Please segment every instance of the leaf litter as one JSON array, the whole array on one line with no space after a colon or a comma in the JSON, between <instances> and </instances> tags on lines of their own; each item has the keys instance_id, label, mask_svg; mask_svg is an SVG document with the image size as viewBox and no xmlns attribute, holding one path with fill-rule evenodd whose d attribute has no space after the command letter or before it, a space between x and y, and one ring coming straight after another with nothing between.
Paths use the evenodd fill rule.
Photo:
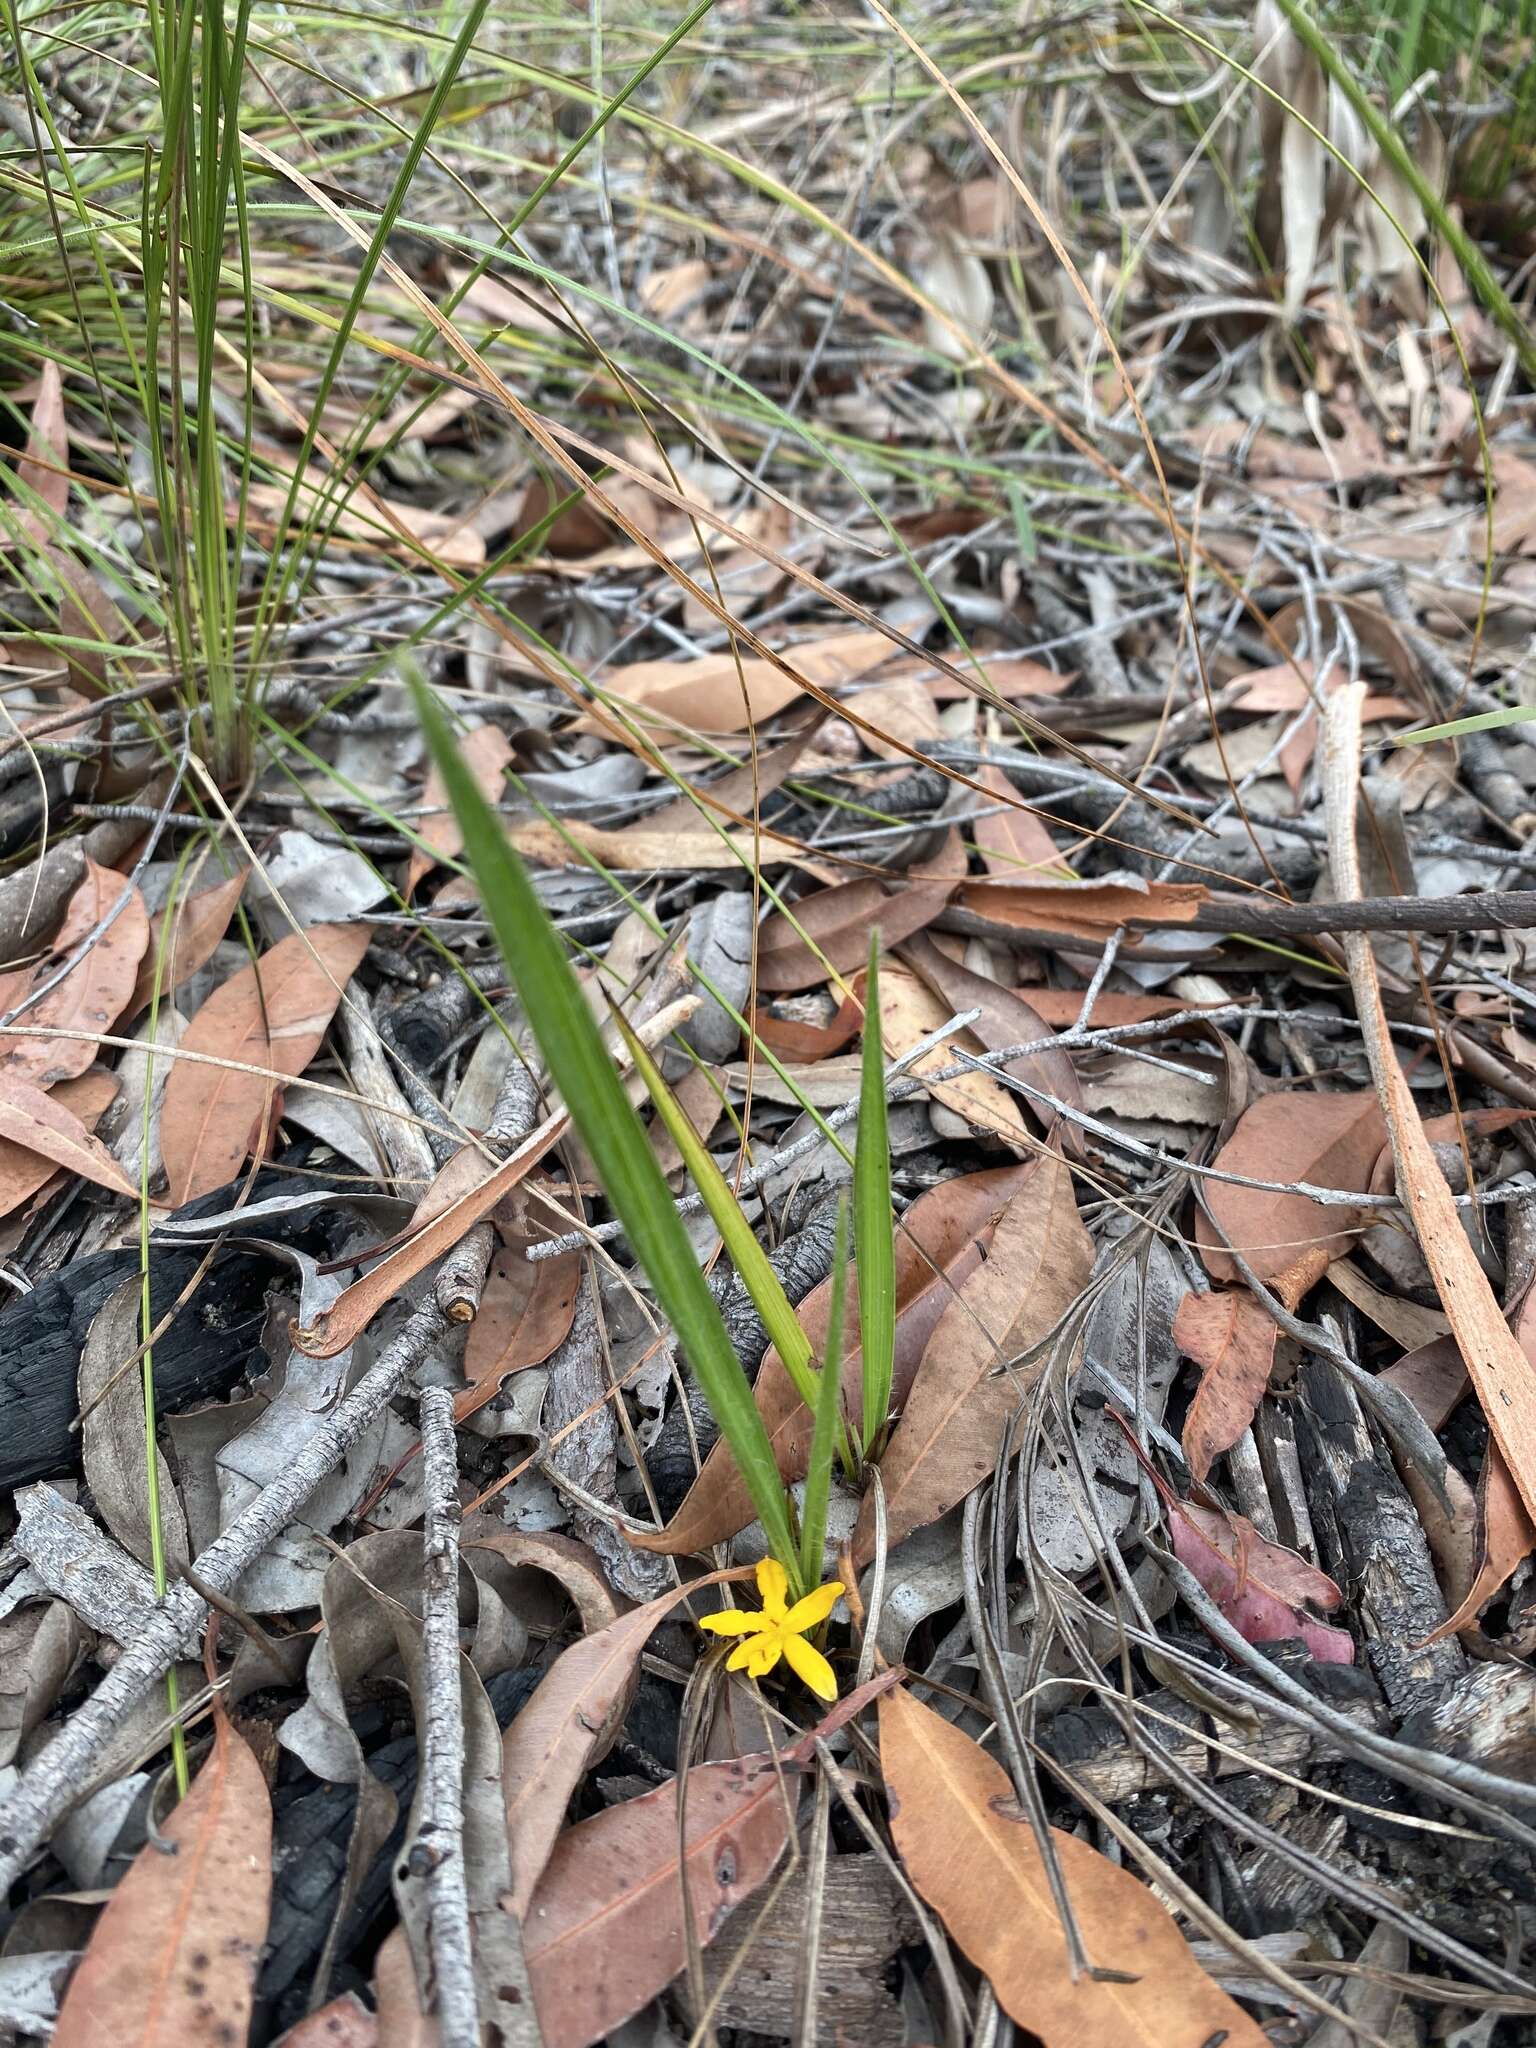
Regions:
<instances>
[{"instance_id":1,"label":"leaf litter","mask_svg":"<svg viewBox=\"0 0 1536 2048\"><path fill-rule=\"evenodd\" d=\"M595 176L559 176L483 269L464 243L526 197L526 140L499 85L432 142L450 184L391 241L331 379L309 315L362 254L351 206L384 207L389 174L365 151L324 177L324 123L293 186L316 232L253 213L261 360L231 321L212 354L213 529L230 540L230 645L254 680L236 759L164 669L203 673L146 489L154 424L114 331L0 364L8 412L0 897L0 1381L20 1493L0 1576L0 1858L8 1887L0 2024L19 2040L588 2044L731 2039L1188 2043L1523 2037L1536 1677L1536 1049L1529 1023L1536 745L1519 722L1398 746L1414 729L1525 707L1533 494L1529 351L1503 318L1526 256L1517 36L1490 26L1474 65L1404 50L1396 97L1348 32L1340 74L1286 0L1209 35L1160 20L1154 73L1081 24L964 23L963 86L935 86L932 24L839 14L837 54L788 20L730 6L688 98L580 37L539 73L572 137L625 85ZM780 1666L756 1683L696 1623L733 1607L767 1547L750 1493L538 1053L406 686L424 676L606 1024L613 1004L648 1047L743 1210L803 1335L780 1351L650 1107L651 1143L722 1312L771 1456L802 1509L816 1423L796 1351L838 1358L843 1421L862 1414L857 1272L832 1273L870 1033L887 1067L894 1241L888 1415L830 1487L822 1575L843 1597L812 1645L844 1696L829 1713ZM313 37L362 107L420 103L419 52L387 26ZM50 230L7 191L7 316L57 339L95 300L21 273ZM65 148L101 154L89 28L0 92L59 91ZM303 140L319 74L273 46ZM872 174L883 125L900 136L901 200ZM1236 99L1191 154L1188 110ZM483 29L485 76L523 80Z\"/></svg>"}]
</instances>

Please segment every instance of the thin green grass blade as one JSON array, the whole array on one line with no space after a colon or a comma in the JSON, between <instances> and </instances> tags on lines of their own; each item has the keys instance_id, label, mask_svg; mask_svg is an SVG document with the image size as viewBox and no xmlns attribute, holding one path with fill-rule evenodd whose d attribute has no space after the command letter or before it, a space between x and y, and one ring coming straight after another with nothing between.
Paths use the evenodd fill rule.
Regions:
<instances>
[{"instance_id":1,"label":"thin green grass blade","mask_svg":"<svg viewBox=\"0 0 1536 2048\"><path fill-rule=\"evenodd\" d=\"M770 1443L750 1388L638 1116L630 1103L562 946L522 863L464 764L445 717L431 694L413 677L413 698L504 958L553 1079L596 1166L603 1188L686 1354L744 1479L771 1551L799 1587L799 1561L787 1500Z\"/></svg>"},{"instance_id":2,"label":"thin green grass blade","mask_svg":"<svg viewBox=\"0 0 1536 2048\"><path fill-rule=\"evenodd\" d=\"M1536 719L1536 706L1509 706L1497 710L1471 715L1427 728L1418 729L1394 736L1393 744L1400 747L1453 738L1466 734L1502 728Z\"/></svg>"},{"instance_id":3,"label":"thin green grass blade","mask_svg":"<svg viewBox=\"0 0 1536 2048\"><path fill-rule=\"evenodd\" d=\"M632 1059L722 1239L725 1248L801 1398L814 1410L818 1383L812 1364L812 1349L779 1280L735 1194L657 1066L622 1014L614 1010L614 1020Z\"/></svg>"},{"instance_id":4,"label":"thin green grass blade","mask_svg":"<svg viewBox=\"0 0 1536 2048\"><path fill-rule=\"evenodd\" d=\"M812 1348L794 1310L735 1193L648 1052L617 1009L614 1018L633 1061L722 1238L723 1244L800 1398L815 1416L822 1400L822 1386L812 1362ZM850 1474L857 1468L845 1433L839 1449Z\"/></svg>"},{"instance_id":5,"label":"thin green grass blade","mask_svg":"<svg viewBox=\"0 0 1536 2048\"><path fill-rule=\"evenodd\" d=\"M866 1457L870 1456L888 1417L893 1382L895 1319L895 1269L890 1150L878 982L879 935L872 932L866 988L859 1117L854 1169L854 1232L862 1353L863 1418L862 1447Z\"/></svg>"},{"instance_id":6,"label":"thin green grass blade","mask_svg":"<svg viewBox=\"0 0 1536 2048\"><path fill-rule=\"evenodd\" d=\"M839 1202L835 1233L828 1331L814 1411L813 1432L801 1512L801 1575L807 1589L819 1584L822 1573L832 1465L840 1423L842 1346L849 1239L847 1197Z\"/></svg>"}]
</instances>

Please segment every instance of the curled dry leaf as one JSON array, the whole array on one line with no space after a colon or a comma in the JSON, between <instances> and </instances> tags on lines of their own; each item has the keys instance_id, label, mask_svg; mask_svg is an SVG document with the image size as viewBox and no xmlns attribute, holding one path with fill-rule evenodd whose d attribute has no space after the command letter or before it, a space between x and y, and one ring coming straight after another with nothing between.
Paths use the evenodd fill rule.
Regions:
<instances>
[{"instance_id":1,"label":"curled dry leaf","mask_svg":"<svg viewBox=\"0 0 1536 2048\"><path fill-rule=\"evenodd\" d=\"M990 1244L998 1216L1035 1169L1032 1161L961 1177L925 1191L901 1219L896 1232L896 1349L893 1378L893 1403L900 1408L935 1328ZM672 1555L687 1555L734 1536L754 1519L754 1511L729 1446L722 1441L709 1452L701 1471L672 1522L663 1531L630 1534L635 1546ZM753 1391L782 1475L790 1484L804 1476L811 1443L812 1420L775 1351L768 1351ZM825 1348L831 1310L832 1279L813 1288L796 1313L816 1353ZM854 1330L844 1347L843 1387L850 1413L858 1413L862 1353ZM854 1267L850 1262L846 1300L857 1300Z\"/></svg>"},{"instance_id":2,"label":"curled dry leaf","mask_svg":"<svg viewBox=\"0 0 1536 2048\"><path fill-rule=\"evenodd\" d=\"M1204 2048L1265 2048L1266 2036L1200 1966L1174 1922L1149 1888L1075 1836L1052 1829L1052 1842L1090 1962L1113 1979L1074 1972L1037 1839L1006 1772L976 1742L901 1688L879 1700L880 1751L895 1843L913 1883L961 1948L985 1975L1005 2011L1046 2048Z\"/></svg>"},{"instance_id":3,"label":"curled dry leaf","mask_svg":"<svg viewBox=\"0 0 1536 2048\"><path fill-rule=\"evenodd\" d=\"M413 1279L460 1241L467 1231L498 1207L569 1129L569 1118L563 1109L549 1116L499 1165L472 1182L424 1225L388 1252L373 1269L342 1292L332 1307L306 1328L293 1328L294 1344L312 1358L333 1357L352 1344L379 1311ZM434 1187L466 1156L462 1152L449 1160ZM421 1206L433 1200L430 1189Z\"/></svg>"},{"instance_id":4,"label":"curled dry leaf","mask_svg":"<svg viewBox=\"0 0 1536 2048\"><path fill-rule=\"evenodd\" d=\"M754 1007L749 1018L754 1032L768 1048L785 1060L809 1064L839 1053L858 1036L862 1028L862 1010L851 997L845 997L830 1022L824 1027L776 1016L764 1009Z\"/></svg>"},{"instance_id":5,"label":"curled dry leaf","mask_svg":"<svg viewBox=\"0 0 1536 2048\"><path fill-rule=\"evenodd\" d=\"M1318 1662L1353 1663L1355 1647L1349 1633L1310 1619L1299 1610L1304 1601L1331 1613L1343 1598L1335 1583L1294 1553L1261 1537L1248 1518L1177 1501L1168 1501L1170 1536L1175 1555L1188 1567L1233 1626L1250 1642L1259 1643L1299 1638Z\"/></svg>"},{"instance_id":6,"label":"curled dry leaf","mask_svg":"<svg viewBox=\"0 0 1536 2048\"><path fill-rule=\"evenodd\" d=\"M1536 1545L1536 1529L1496 1442L1489 1443L1478 1482L1475 1575L1467 1594L1452 1615L1426 1639L1426 1646L1472 1626L1480 1613Z\"/></svg>"},{"instance_id":7,"label":"curled dry leaf","mask_svg":"<svg viewBox=\"0 0 1536 2048\"><path fill-rule=\"evenodd\" d=\"M135 1200L139 1189L90 1129L118 1094L116 1078L98 1070L61 1083L49 1094L0 1068L0 1215L7 1214L43 1186L59 1168Z\"/></svg>"},{"instance_id":8,"label":"curled dry leaf","mask_svg":"<svg viewBox=\"0 0 1536 2048\"><path fill-rule=\"evenodd\" d=\"M764 1754L698 1765L687 1774L680 1846L679 1781L674 1780L564 1831L523 1920L524 1949L545 2048L587 2048L645 2005L687 1966L683 1893L701 1946L713 1940L734 1908L768 1878L787 1847L799 1796L800 1778L784 1773L777 1758Z\"/></svg>"},{"instance_id":9,"label":"curled dry leaf","mask_svg":"<svg viewBox=\"0 0 1536 2048\"><path fill-rule=\"evenodd\" d=\"M1022 993L1005 988L952 959L924 932L903 947L903 957L955 1015L974 1008L982 1012L970 1031L991 1052L1008 1045L1047 1042L1051 1030ZM1069 1052L1047 1044L1044 1051L1010 1063L1006 1071L1072 1107L1082 1108L1082 1093ZM1062 1130L1063 1141L1076 1150L1081 1144L1081 1132L1069 1124ZM1050 1106L1040 1103L1035 1111L1044 1123L1051 1120Z\"/></svg>"},{"instance_id":10,"label":"curled dry leaf","mask_svg":"<svg viewBox=\"0 0 1536 2048\"><path fill-rule=\"evenodd\" d=\"M133 1020L154 998L157 964L163 947L165 955L159 983L161 1002L208 962L226 933L245 884L248 872L244 870L177 903L167 942L167 913L162 911L151 920L148 943L135 985L122 1013L124 1023Z\"/></svg>"},{"instance_id":11,"label":"curled dry leaf","mask_svg":"<svg viewBox=\"0 0 1536 2048\"><path fill-rule=\"evenodd\" d=\"M1273 1182L1304 1182L1320 1187L1364 1194L1386 1134L1385 1122L1373 1090L1263 1096L1248 1109L1212 1164L1224 1173ZM1221 1229L1261 1280L1269 1282L1291 1269L1302 1252L1320 1248L1330 1260L1352 1248L1359 1224L1359 1210L1319 1203L1299 1192L1252 1189L1212 1180L1205 1182L1204 1199ZM1219 1281L1239 1280L1239 1272L1204 1212L1196 1216L1196 1235L1207 1270Z\"/></svg>"},{"instance_id":12,"label":"curled dry leaf","mask_svg":"<svg viewBox=\"0 0 1536 2048\"><path fill-rule=\"evenodd\" d=\"M167 1083L162 1120L162 1147L172 1205L177 1207L228 1182L266 1131L278 1085L261 1068L298 1078L316 1054L345 987L361 961L372 935L369 925L327 926L289 936L217 989L190 1022L180 1049L251 1063L248 1070L177 1060Z\"/></svg>"},{"instance_id":13,"label":"curled dry leaf","mask_svg":"<svg viewBox=\"0 0 1536 2048\"><path fill-rule=\"evenodd\" d=\"M1045 1151L999 1218L985 1257L941 1316L928 1342L898 1424L881 1460L889 1544L944 1514L992 1472L1008 1422L1040 1365L1033 1360L1020 1371L1006 1368L1049 1336L1083 1292L1093 1267L1093 1245L1077 1211L1070 1170L1057 1152ZM867 1499L853 1538L856 1559L863 1563L873 1553L873 1507Z\"/></svg>"},{"instance_id":14,"label":"curled dry leaf","mask_svg":"<svg viewBox=\"0 0 1536 2048\"><path fill-rule=\"evenodd\" d=\"M250 1748L219 1710L213 1750L161 1832L162 1841L146 1845L108 1900L64 2000L53 2039L59 2048L98 2048L106 2040L122 2048L175 2048L225 2038L243 2042L250 2023L257 1967L267 1931L271 1883L271 1808L264 1776Z\"/></svg>"},{"instance_id":15,"label":"curled dry leaf","mask_svg":"<svg viewBox=\"0 0 1536 2048\"><path fill-rule=\"evenodd\" d=\"M1528 1514L1536 1522L1536 1367L1506 1322L1474 1252L1390 1041L1376 959L1365 933L1345 934L1345 953L1372 1074L1383 1107L1395 1162L1395 1182L1496 1444ZM1360 705L1364 685L1351 682L1333 698L1328 720L1326 789L1330 853L1336 892L1341 901L1358 901L1362 892L1355 836L1356 793L1360 777Z\"/></svg>"},{"instance_id":16,"label":"curled dry leaf","mask_svg":"<svg viewBox=\"0 0 1536 2048\"><path fill-rule=\"evenodd\" d=\"M0 998L6 1011L14 1011L29 991L50 984L65 961L80 953L67 973L14 1021L18 1030L36 1029L38 1036L8 1036L0 1041L0 1072L45 1088L83 1073L99 1056L99 1035L110 1032L131 996L148 942L149 924L140 893L125 877L86 858L84 877L71 898L51 956L25 977L9 977ZM72 1026L85 1035L69 1037ZM111 924L100 929L116 908Z\"/></svg>"}]
</instances>

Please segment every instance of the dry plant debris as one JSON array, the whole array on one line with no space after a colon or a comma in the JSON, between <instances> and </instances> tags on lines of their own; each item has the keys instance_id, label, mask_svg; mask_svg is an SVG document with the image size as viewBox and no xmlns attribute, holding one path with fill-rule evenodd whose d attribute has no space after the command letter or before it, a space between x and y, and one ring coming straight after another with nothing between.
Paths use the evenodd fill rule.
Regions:
<instances>
[{"instance_id":1,"label":"dry plant debris","mask_svg":"<svg viewBox=\"0 0 1536 2048\"><path fill-rule=\"evenodd\" d=\"M0 2035L15 2041L317 2048L823 2043L828 2048L1504 2044L1536 2038L1536 975L1536 696L1536 351L1525 325L1536 136L1526 13L1162 10L806 9L724 0L678 24L643 10L450 7L430 24L201 3L168 15L214 63L247 66L208 102L126 9L22 13L0 53L0 1450ZM820 1412L857 1434L866 1382L856 1273L834 1271L870 1047L884 1060L894 1233L888 1404L833 1476L824 1556L796 1606L739 1468L542 1057L409 691L425 682L568 948L717 1303L780 1475L804 1507ZM772 1329L684 1167L690 1126L732 1189L799 1327ZM655 1058L677 1108L658 1117L613 1011Z\"/></svg>"}]
</instances>

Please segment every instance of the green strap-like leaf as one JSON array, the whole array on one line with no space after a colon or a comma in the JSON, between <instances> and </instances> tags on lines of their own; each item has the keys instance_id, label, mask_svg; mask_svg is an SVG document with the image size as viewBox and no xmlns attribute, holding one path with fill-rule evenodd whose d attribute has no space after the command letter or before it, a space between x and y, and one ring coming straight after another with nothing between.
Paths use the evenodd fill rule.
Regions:
<instances>
[{"instance_id":1,"label":"green strap-like leaf","mask_svg":"<svg viewBox=\"0 0 1536 2048\"><path fill-rule=\"evenodd\" d=\"M628 1098L559 938L519 857L468 772L437 700L413 678L412 694L497 940L553 1080L593 1160L606 1196L687 1356L740 1470L770 1546L798 1586L799 1563L786 1496L769 1440L749 1386L642 1125Z\"/></svg>"},{"instance_id":2,"label":"green strap-like leaf","mask_svg":"<svg viewBox=\"0 0 1536 2048\"><path fill-rule=\"evenodd\" d=\"M801 1573L807 1589L821 1581L832 1464L840 1426L842 1345L849 1232L847 1203L844 1197L838 1206L829 1302L830 1314L816 1403L801 1518Z\"/></svg>"},{"instance_id":3,"label":"green strap-like leaf","mask_svg":"<svg viewBox=\"0 0 1536 2048\"><path fill-rule=\"evenodd\" d=\"M854 1234L862 1350L863 1448L866 1457L872 1453L888 1418L893 1382L895 1326L895 1265L891 1165L878 982L879 935L872 932L866 988L859 1115L854 1171Z\"/></svg>"}]
</instances>

